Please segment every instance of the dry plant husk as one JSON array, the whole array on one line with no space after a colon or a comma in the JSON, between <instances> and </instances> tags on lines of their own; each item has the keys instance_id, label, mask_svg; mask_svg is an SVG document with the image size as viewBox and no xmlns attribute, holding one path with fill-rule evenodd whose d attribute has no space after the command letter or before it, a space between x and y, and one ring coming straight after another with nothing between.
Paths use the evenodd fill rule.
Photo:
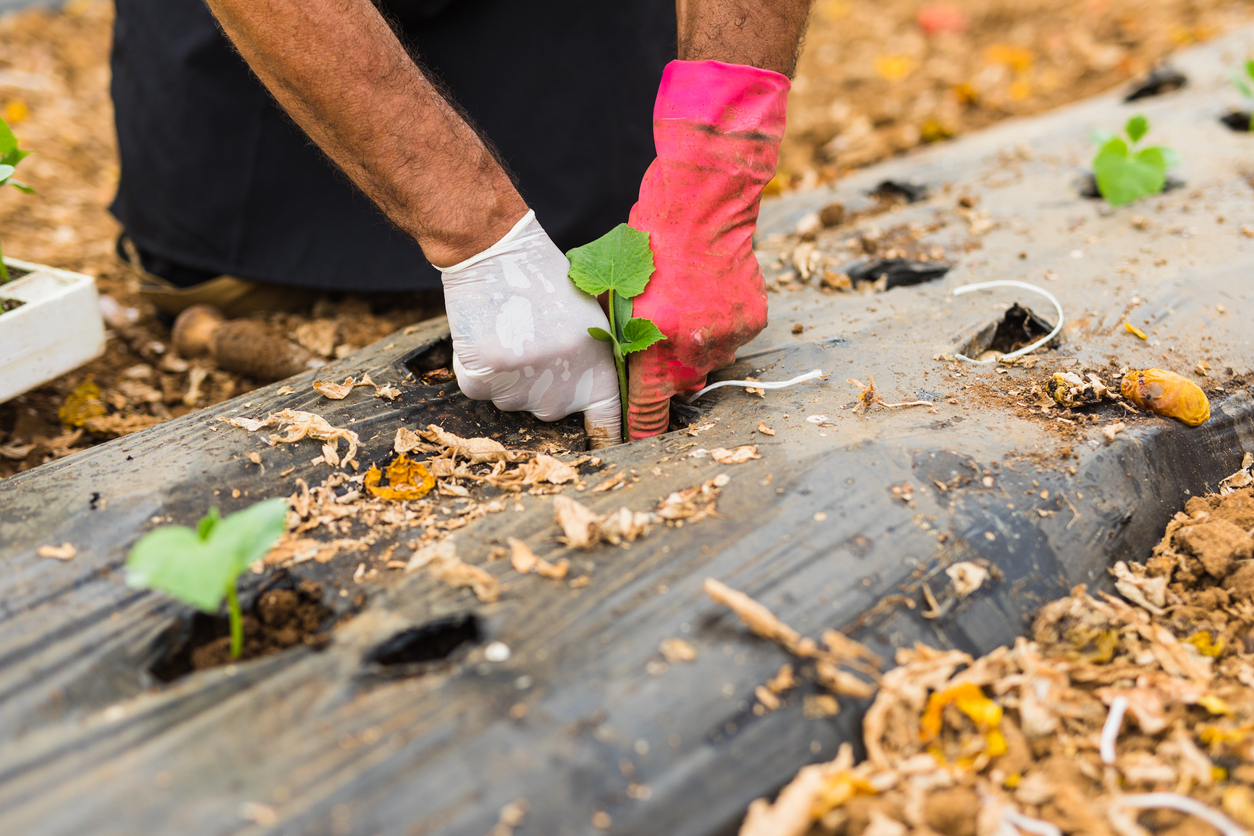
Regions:
<instances>
[{"instance_id":1,"label":"dry plant husk","mask_svg":"<svg viewBox=\"0 0 1254 836\"><path fill-rule=\"evenodd\" d=\"M1254 826L1254 575L1254 486L1189 500L1144 564L1119 562L1112 570L1120 596L1090 594L1083 586L1041 609L1030 636L979 658L920 645L896 651L897 666L885 673L862 725L867 759L855 765L845 749L830 763L805 767L773 802L753 802L740 836L863 836L951 834L1077 833L1126 836L1160 833L1246 832ZM799 642L752 608L737 608L756 631L794 648ZM1159 810L1165 804L1192 811Z\"/></svg>"},{"instance_id":2,"label":"dry plant husk","mask_svg":"<svg viewBox=\"0 0 1254 836\"><path fill-rule=\"evenodd\" d=\"M1127 372L1121 381L1121 393L1138 406L1163 416L1175 418L1190 426L1198 426L1210 418L1210 405L1206 394L1193 382L1176 373L1155 368Z\"/></svg>"}]
</instances>

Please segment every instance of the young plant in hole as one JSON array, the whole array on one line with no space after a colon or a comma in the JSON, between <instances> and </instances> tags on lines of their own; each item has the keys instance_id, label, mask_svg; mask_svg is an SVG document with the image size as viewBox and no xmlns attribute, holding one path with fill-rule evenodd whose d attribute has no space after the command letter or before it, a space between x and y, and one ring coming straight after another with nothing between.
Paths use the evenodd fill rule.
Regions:
<instances>
[{"instance_id":1,"label":"young plant in hole","mask_svg":"<svg viewBox=\"0 0 1254 836\"><path fill-rule=\"evenodd\" d=\"M1161 193L1166 183L1166 170L1179 162L1178 155L1170 149L1159 146L1136 149L1136 145L1149 129L1148 120L1141 114L1129 119L1125 127L1127 138L1104 131L1095 131L1092 138L1100 146L1093 162L1094 177L1100 194L1111 206L1122 206L1148 195Z\"/></svg>"},{"instance_id":2,"label":"young plant in hole","mask_svg":"<svg viewBox=\"0 0 1254 836\"><path fill-rule=\"evenodd\" d=\"M288 506L286 500L277 498L260 502L226 517L221 517L216 507L199 521L195 530L178 526L163 526L144 535L132 548L127 561L127 582L131 587L156 589L212 615L218 612L224 596L228 603L232 658L239 658L243 644L242 616L236 591L237 579L247 567L264 556L284 532Z\"/></svg>"},{"instance_id":3,"label":"young plant in hole","mask_svg":"<svg viewBox=\"0 0 1254 836\"><path fill-rule=\"evenodd\" d=\"M654 269L648 233L620 224L607 234L588 244L566 253L571 263L570 278L579 289L594 296L608 294L610 332L594 327L588 329L590 336L611 344L618 376L623 417L624 441L626 437L628 404L626 355L642 350L666 338L651 320L633 317L632 298L643 292Z\"/></svg>"},{"instance_id":4,"label":"young plant in hole","mask_svg":"<svg viewBox=\"0 0 1254 836\"><path fill-rule=\"evenodd\" d=\"M0 117L0 186L9 185L25 193L33 193L33 189L24 183L12 178L18 163L30 153L18 149L17 140L6 121ZM2 251L0 251L0 285L8 282L9 278L7 268L4 263Z\"/></svg>"},{"instance_id":5,"label":"young plant in hole","mask_svg":"<svg viewBox=\"0 0 1254 836\"><path fill-rule=\"evenodd\" d=\"M1254 59L1248 59L1245 63L1242 70L1233 75L1231 80L1238 91L1247 99L1254 100ZM1254 112L1251 112L1249 122L1249 130L1254 133Z\"/></svg>"}]
</instances>

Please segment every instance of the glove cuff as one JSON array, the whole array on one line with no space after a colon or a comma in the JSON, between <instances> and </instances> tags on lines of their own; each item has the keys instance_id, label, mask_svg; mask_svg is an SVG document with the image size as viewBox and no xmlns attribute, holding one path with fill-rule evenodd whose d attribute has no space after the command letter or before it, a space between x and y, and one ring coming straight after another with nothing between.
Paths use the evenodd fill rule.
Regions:
<instances>
[{"instance_id":1,"label":"glove cuff","mask_svg":"<svg viewBox=\"0 0 1254 836\"><path fill-rule=\"evenodd\" d=\"M787 97L791 84L787 77L779 73L746 65L730 64L713 60L693 61L673 60L665 67L654 109L654 120L680 120L713 126L721 133L764 132L777 139L782 138L785 120Z\"/></svg>"},{"instance_id":2,"label":"glove cuff","mask_svg":"<svg viewBox=\"0 0 1254 836\"><path fill-rule=\"evenodd\" d=\"M514 225L508 233L490 247L480 253L449 267L436 267L443 275L455 274L484 260L508 251L512 243L523 234L529 225L534 222L538 225L534 210L529 211Z\"/></svg>"}]
</instances>

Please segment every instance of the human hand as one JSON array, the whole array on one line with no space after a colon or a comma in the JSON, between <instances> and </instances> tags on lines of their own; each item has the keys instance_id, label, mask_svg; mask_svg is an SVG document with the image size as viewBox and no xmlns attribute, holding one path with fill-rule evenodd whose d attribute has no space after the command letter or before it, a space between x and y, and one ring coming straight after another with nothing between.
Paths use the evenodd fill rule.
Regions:
<instances>
[{"instance_id":1,"label":"human hand","mask_svg":"<svg viewBox=\"0 0 1254 836\"><path fill-rule=\"evenodd\" d=\"M477 256L441 270L454 353L453 367L462 392L474 400L490 400L503 411L529 411L541 420L552 421L582 410L592 447L605 446L621 440L621 409L616 370L610 347L588 335L588 327L609 328L608 320L596 301L580 292L568 278L569 262L529 211L504 238Z\"/></svg>"},{"instance_id":2,"label":"human hand","mask_svg":"<svg viewBox=\"0 0 1254 836\"><path fill-rule=\"evenodd\" d=\"M767 324L766 290L752 245L762 189L774 175L784 127L788 78L771 71L713 61L673 61L664 72L654 112L654 132L658 156L645 175L638 200L630 215L629 226L649 232L656 270L644 292L633 299L633 315L652 319L667 339L629 357L628 434L632 441L665 432L669 422L669 398L693 393L705 385L707 374L734 362L736 349L753 339Z\"/></svg>"}]
</instances>

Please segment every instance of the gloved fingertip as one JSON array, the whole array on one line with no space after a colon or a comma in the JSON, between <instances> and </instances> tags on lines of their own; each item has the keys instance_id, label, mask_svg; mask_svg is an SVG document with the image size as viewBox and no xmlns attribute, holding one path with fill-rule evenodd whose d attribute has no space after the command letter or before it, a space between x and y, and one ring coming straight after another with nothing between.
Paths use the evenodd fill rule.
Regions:
<instances>
[{"instance_id":1,"label":"gloved fingertip","mask_svg":"<svg viewBox=\"0 0 1254 836\"><path fill-rule=\"evenodd\" d=\"M584 412L585 431L588 437L590 449L602 449L623 443L622 428L622 416L619 398L615 396L605 402L588 407Z\"/></svg>"}]
</instances>

